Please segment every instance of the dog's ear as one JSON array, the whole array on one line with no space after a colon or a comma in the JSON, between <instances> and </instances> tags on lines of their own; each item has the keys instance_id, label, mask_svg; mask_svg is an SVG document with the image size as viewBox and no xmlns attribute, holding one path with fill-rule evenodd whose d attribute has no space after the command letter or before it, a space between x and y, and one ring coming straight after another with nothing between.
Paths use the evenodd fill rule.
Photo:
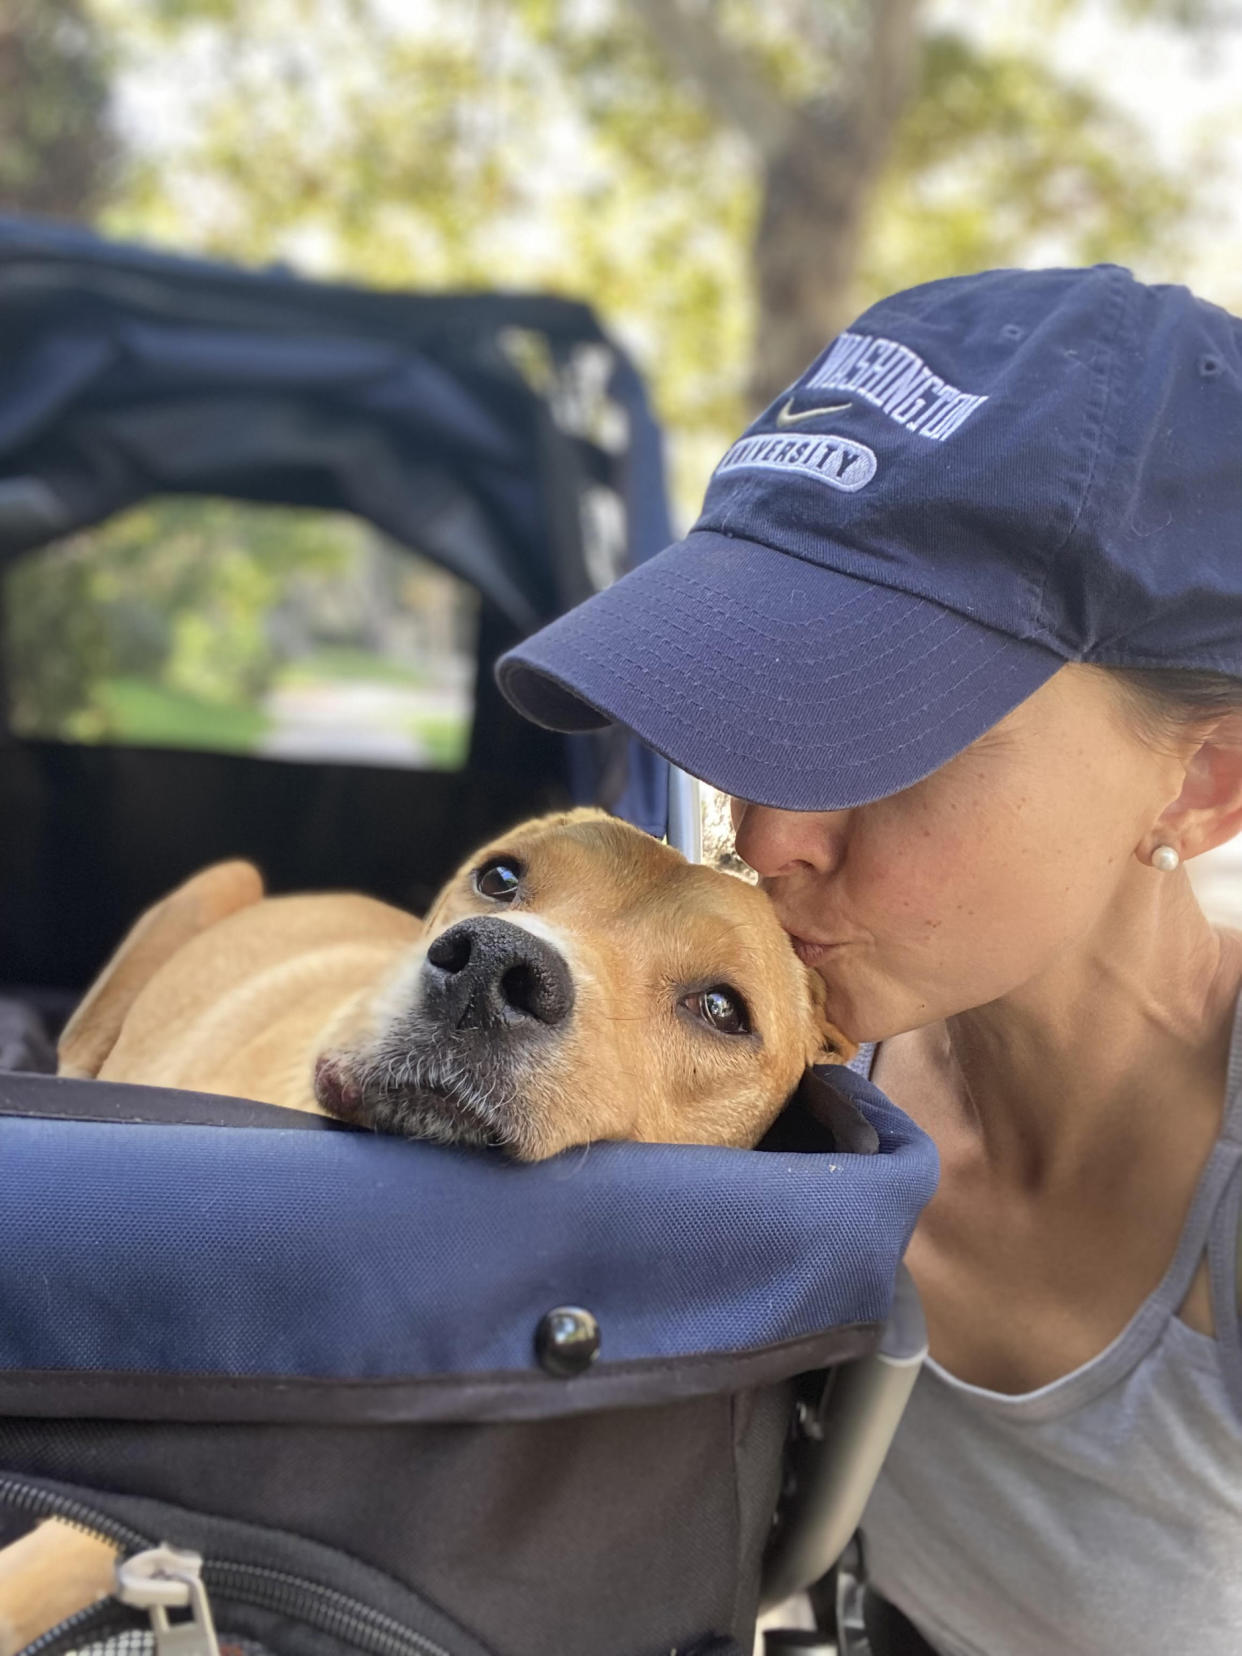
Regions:
<instances>
[{"instance_id":1,"label":"dog's ear","mask_svg":"<svg viewBox=\"0 0 1242 1656\"><path fill-rule=\"evenodd\" d=\"M856 1104L831 1083L835 1065L817 1065L808 1067L791 1099L757 1147L767 1150L823 1153L828 1148L847 1153L874 1154L879 1150L879 1134ZM832 1143L828 1147L824 1140L825 1131Z\"/></svg>"},{"instance_id":2,"label":"dog's ear","mask_svg":"<svg viewBox=\"0 0 1242 1656\"><path fill-rule=\"evenodd\" d=\"M261 875L250 863L238 860L211 865L184 883L139 917L69 1020L58 1042L58 1074L72 1078L95 1078L115 1044L129 1009L150 979L189 940L223 918L260 900L264 893Z\"/></svg>"},{"instance_id":3,"label":"dog's ear","mask_svg":"<svg viewBox=\"0 0 1242 1656\"><path fill-rule=\"evenodd\" d=\"M819 974L808 967L804 969L810 996L815 1029L815 1046L808 1056L810 1062L849 1063L860 1050L858 1043L852 1040L835 1024L829 1013L827 988Z\"/></svg>"},{"instance_id":4,"label":"dog's ear","mask_svg":"<svg viewBox=\"0 0 1242 1656\"><path fill-rule=\"evenodd\" d=\"M812 1066L805 1071L793 1100L795 1106L831 1133L835 1147L841 1151L860 1154L873 1154L879 1151L879 1134L858 1106L832 1083L833 1066Z\"/></svg>"}]
</instances>

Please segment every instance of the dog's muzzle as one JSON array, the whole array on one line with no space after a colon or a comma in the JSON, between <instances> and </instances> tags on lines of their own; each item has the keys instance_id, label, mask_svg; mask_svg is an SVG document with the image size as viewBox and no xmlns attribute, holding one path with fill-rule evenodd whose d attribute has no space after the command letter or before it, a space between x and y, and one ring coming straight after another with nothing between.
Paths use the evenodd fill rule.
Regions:
<instances>
[{"instance_id":1,"label":"dog's muzzle","mask_svg":"<svg viewBox=\"0 0 1242 1656\"><path fill-rule=\"evenodd\" d=\"M574 983L567 962L553 946L519 925L489 916L462 920L435 938L426 950L411 1007L368 1049L324 1053L315 1066L315 1094L327 1112L354 1125L447 1143L491 1145L514 1152L530 1135L525 1083L546 1059L546 1043L561 1034L575 1003Z\"/></svg>"},{"instance_id":2,"label":"dog's muzzle","mask_svg":"<svg viewBox=\"0 0 1242 1656\"><path fill-rule=\"evenodd\" d=\"M566 961L552 946L519 925L494 917L474 917L455 924L434 940L428 949L422 971L423 1017L462 1035L474 1030L485 1040L523 1038L554 1027L566 1021L574 1005L574 986Z\"/></svg>"}]
</instances>

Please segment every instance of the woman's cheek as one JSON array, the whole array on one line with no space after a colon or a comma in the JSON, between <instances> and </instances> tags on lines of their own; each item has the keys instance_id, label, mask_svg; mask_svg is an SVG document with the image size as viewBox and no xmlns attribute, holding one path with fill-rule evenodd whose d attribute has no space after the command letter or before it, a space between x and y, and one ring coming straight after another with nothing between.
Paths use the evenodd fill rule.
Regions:
<instances>
[{"instance_id":1,"label":"woman's cheek","mask_svg":"<svg viewBox=\"0 0 1242 1656\"><path fill-rule=\"evenodd\" d=\"M968 1005L972 994L986 1000L1024 971L1030 946L1045 931L1038 915L1029 911L1025 880L1015 877L1010 848L961 835L936 835L929 830L896 837L889 846L874 845L865 869L856 869L867 896L858 900L858 915L867 935L869 963L918 993L922 1002L947 1000ZM838 964L847 969L849 951L842 951Z\"/></svg>"},{"instance_id":2,"label":"woman's cheek","mask_svg":"<svg viewBox=\"0 0 1242 1656\"><path fill-rule=\"evenodd\" d=\"M923 814L906 823L895 822L851 847L851 885L858 899L862 916L876 933L913 943L932 939L956 918L970 918L979 911L993 882L986 861L980 860L979 851L953 822L946 826Z\"/></svg>"}]
</instances>

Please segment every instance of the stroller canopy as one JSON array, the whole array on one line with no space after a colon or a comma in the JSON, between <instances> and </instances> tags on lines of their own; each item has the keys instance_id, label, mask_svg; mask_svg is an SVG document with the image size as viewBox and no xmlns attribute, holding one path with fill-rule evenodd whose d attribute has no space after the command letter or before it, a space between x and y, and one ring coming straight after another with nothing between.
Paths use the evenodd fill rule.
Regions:
<instances>
[{"instance_id":1,"label":"stroller canopy","mask_svg":"<svg viewBox=\"0 0 1242 1656\"><path fill-rule=\"evenodd\" d=\"M82 986L134 913L194 868L223 855L251 855L275 889L349 884L409 907L421 906L467 849L525 814L596 799L653 832L664 832L667 794L664 762L615 733L567 742L520 721L495 690L490 669L500 651L669 541L659 437L635 370L584 305L539 295L378 292L301 280L280 269L255 272L108 243L85 232L0 217L0 565L155 495L203 495L352 512L469 583L481 596L473 724L467 769L459 774L386 775L362 765L290 764L232 755L71 745L7 735L0 764L0 797L10 829L0 860L0 924L20 945L0 970L0 982ZM57 933L63 941L54 956L29 941Z\"/></svg>"},{"instance_id":2,"label":"stroller canopy","mask_svg":"<svg viewBox=\"0 0 1242 1656\"><path fill-rule=\"evenodd\" d=\"M381 293L299 280L284 271L251 272L110 244L84 233L0 217L0 343L7 369L0 391L0 555L44 544L155 492L210 494L353 511L468 580L516 627L529 632L669 540L657 436L637 374L585 305L539 295ZM623 540L613 547L585 543L577 496L590 484L615 490L629 507ZM518 370L523 337L539 351L544 390ZM605 426L604 399L624 416Z\"/></svg>"}]
</instances>

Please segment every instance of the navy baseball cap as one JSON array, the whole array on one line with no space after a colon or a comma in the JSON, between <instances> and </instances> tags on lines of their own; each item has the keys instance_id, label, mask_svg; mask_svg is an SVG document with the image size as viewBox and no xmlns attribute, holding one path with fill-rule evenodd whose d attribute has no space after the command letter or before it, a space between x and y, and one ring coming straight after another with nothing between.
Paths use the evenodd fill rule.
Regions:
<instances>
[{"instance_id":1,"label":"navy baseball cap","mask_svg":"<svg viewBox=\"0 0 1242 1656\"><path fill-rule=\"evenodd\" d=\"M1201 668L1242 676L1242 322L1179 286L1145 286L1120 267L1000 271L935 281L876 303L749 427L715 468L699 520L687 536L508 652L496 666L501 690L522 713L553 730L584 731L617 721L682 768L737 796L786 809L838 809L865 803L916 783L976 739L1071 660L1134 668Z\"/></svg>"}]
</instances>

